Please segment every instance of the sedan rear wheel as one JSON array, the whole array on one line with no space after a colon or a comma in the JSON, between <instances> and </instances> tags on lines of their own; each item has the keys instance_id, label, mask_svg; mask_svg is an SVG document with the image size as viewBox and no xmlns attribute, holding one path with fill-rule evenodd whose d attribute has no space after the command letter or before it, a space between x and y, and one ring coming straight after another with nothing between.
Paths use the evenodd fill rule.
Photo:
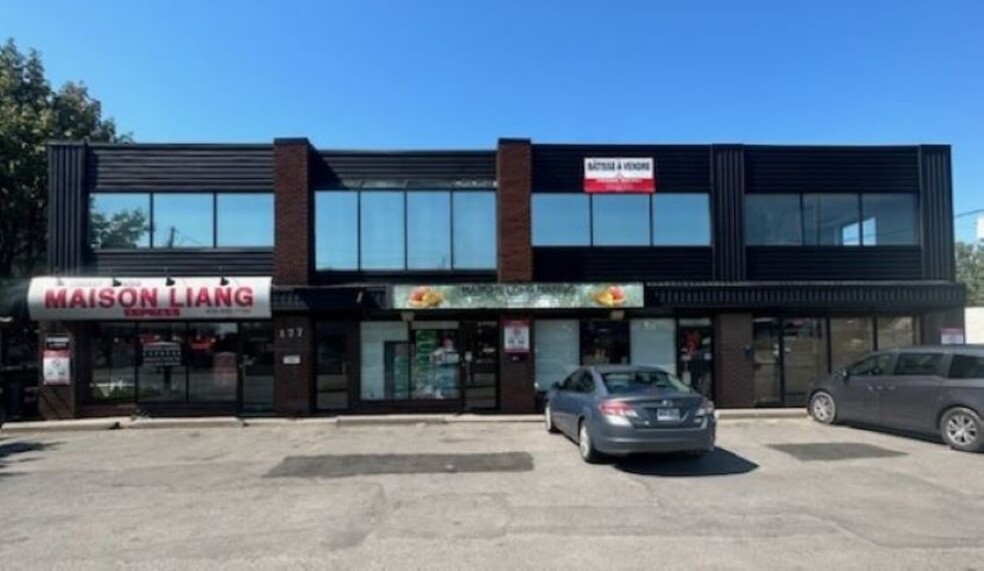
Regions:
<instances>
[{"instance_id":1,"label":"sedan rear wheel","mask_svg":"<svg viewBox=\"0 0 984 571\"><path fill-rule=\"evenodd\" d=\"M837 419L837 410L835 401L832 395L825 391L819 391L811 397L809 409L810 414L815 420L824 424L834 424Z\"/></svg>"},{"instance_id":2,"label":"sedan rear wheel","mask_svg":"<svg viewBox=\"0 0 984 571\"><path fill-rule=\"evenodd\" d=\"M979 451L984 450L984 424L981 419L973 410L961 406L948 411L943 415L940 425L941 435L945 443L954 449L964 451Z\"/></svg>"},{"instance_id":3,"label":"sedan rear wheel","mask_svg":"<svg viewBox=\"0 0 984 571\"><path fill-rule=\"evenodd\" d=\"M586 423L583 421L579 424L578 437L578 445L580 454L583 460L588 463L600 463L603 459L603 455L597 451L591 439Z\"/></svg>"},{"instance_id":4,"label":"sedan rear wheel","mask_svg":"<svg viewBox=\"0 0 984 571\"><path fill-rule=\"evenodd\" d=\"M558 431L554 424L550 405L549 404L545 406L544 415L544 422L545 428L548 433L557 433Z\"/></svg>"}]
</instances>

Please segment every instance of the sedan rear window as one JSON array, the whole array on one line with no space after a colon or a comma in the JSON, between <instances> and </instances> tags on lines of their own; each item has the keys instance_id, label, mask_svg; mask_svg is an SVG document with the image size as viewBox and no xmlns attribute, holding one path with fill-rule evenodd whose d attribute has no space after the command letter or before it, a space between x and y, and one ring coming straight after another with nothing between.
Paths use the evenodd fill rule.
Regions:
<instances>
[{"instance_id":1,"label":"sedan rear window","mask_svg":"<svg viewBox=\"0 0 984 571\"><path fill-rule=\"evenodd\" d=\"M668 389L689 392L691 388L670 373L659 370L641 370L639 371L623 371L602 373L601 376L606 387L611 394L621 394L639 392L655 389Z\"/></svg>"},{"instance_id":2,"label":"sedan rear window","mask_svg":"<svg viewBox=\"0 0 984 571\"><path fill-rule=\"evenodd\" d=\"M980 357L964 355L954 354L952 358L949 375L950 378L959 379L984 378L984 357Z\"/></svg>"}]
</instances>

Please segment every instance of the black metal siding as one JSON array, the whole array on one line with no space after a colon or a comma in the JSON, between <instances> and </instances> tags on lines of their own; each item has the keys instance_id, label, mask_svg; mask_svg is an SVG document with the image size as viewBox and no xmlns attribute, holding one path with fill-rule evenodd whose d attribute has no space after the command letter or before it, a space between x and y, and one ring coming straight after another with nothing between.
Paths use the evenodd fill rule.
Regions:
<instances>
[{"instance_id":1,"label":"black metal siding","mask_svg":"<svg viewBox=\"0 0 984 571\"><path fill-rule=\"evenodd\" d=\"M496 155L494 151L415 151L393 152L343 151L319 151L312 159L311 186L315 189L378 187L407 188L492 188L496 179Z\"/></svg>"},{"instance_id":2,"label":"black metal siding","mask_svg":"<svg viewBox=\"0 0 984 571\"><path fill-rule=\"evenodd\" d=\"M705 145L532 145L533 192L579 192L583 190L584 158L593 157L654 157L659 192L707 192L710 188L710 147Z\"/></svg>"},{"instance_id":3,"label":"black metal siding","mask_svg":"<svg viewBox=\"0 0 984 571\"><path fill-rule=\"evenodd\" d=\"M106 276L216 276L220 275L237 276L272 276L273 266L273 250L269 248L263 249L248 249L197 251L164 251L144 250L95 252L86 266L86 274Z\"/></svg>"},{"instance_id":4,"label":"black metal siding","mask_svg":"<svg viewBox=\"0 0 984 571\"><path fill-rule=\"evenodd\" d=\"M955 279L955 265L953 245L954 235L953 221L950 147L941 145L920 147L921 184L920 206L922 233L922 242L924 251L923 266L924 276L928 279Z\"/></svg>"},{"instance_id":5,"label":"black metal siding","mask_svg":"<svg viewBox=\"0 0 984 571\"><path fill-rule=\"evenodd\" d=\"M746 189L750 192L919 192L918 150L916 146L900 147L792 147L746 146Z\"/></svg>"},{"instance_id":6,"label":"black metal siding","mask_svg":"<svg viewBox=\"0 0 984 571\"><path fill-rule=\"evenodd\" d=\"M746 267L744 237L744 204L745 162L743 146L735 145L716 145L711 148L712 161L711 186L712 231L714 254L713 270L714 278L718 280L743 280L746 275Z\"/></svg>"},{"instance_id":7,"label":"black metal siding","mask_svg":"<svg viewBox=\"0 0 984 571\"><path fill-rule=\"evenodd\" d=\"M917 246L875 247L778 247L750 247L747 252L748 262L748 278L755 280L889 280L920 279L922 275L921 249Z\"/></svg>"},{"instance_id":8,"label":"black metal siding","mask_svg":"<svg viewBox=\"0 0 984 571\"><path fill-rule=\"evenodd\" d=\"M965 287L961 284L933 282L800 283L786 282L748 282L744 283L702 283L672 284L646 283L646 307L701 308L732 308L801 311L806 309L823 311L862 310L893 312L914 312L933 309L962 307L965 299Z\"/></svg>"},{"instance_id":9,"label":"black metal siding","mask_svg":"<svg viewBox=\"0 0 984 571\"><path fill-rule=\"evenodd\" d=\"M567 247L541 247L533 249L534 281L554 282L623 280L627 281L650 280L711 280L711 248L695 247L650 248L646 247L599 247L589 248Z\"/></svg>"},{"instance_id":10,"label":"black metal siding","mask_svg":"<svg viewBox=\"0 0 984 571\"><path fill-rule=\"evenodd\" d=\"M84 252L88 245L85 214L88 210L85 190L86 178L86 146L81 143L57 143L49 146L48 153L48 203L47 207L48 225L47 263L49 272L55 274L72 275L77 273L82 264Z\"/></svg>"},{"instance_id":11,"label":"black metal siding","mask_svg":"<svg viewBox=\"0 0 984 571\"><path fill-rule=\"evenodd\" d=\"M90 147L89 170L89 188L102 191L159 190L260 190L271 191L273 187L273 149L271 145L221 145L187 144L163 145L131 144L127 145L94 145Z\"/></svg>"}]
</instances>

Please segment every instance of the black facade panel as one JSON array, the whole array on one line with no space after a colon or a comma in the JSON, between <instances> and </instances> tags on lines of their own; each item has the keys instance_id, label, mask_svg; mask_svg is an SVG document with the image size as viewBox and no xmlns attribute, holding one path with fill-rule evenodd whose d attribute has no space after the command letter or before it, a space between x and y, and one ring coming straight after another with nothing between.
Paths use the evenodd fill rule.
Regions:
<instances>
[{"instance_id":1,"label":"black facade panel","mask_svg":"<svg viewBox=\"0 0 984 571\"><path fill-rule=\"evenodd\" d=\"M495 151L417 151L393 152L320 151L312 159L311 185L315 189L382 187L399 188L492 188L496 179Z\"/></svg>"},{"instance_id":2,"label":"black facade panel","mask_svg":"<svg viewBox=\"0 0 984 571\"><path fill-rule=\"evenodd\" d=\"M197 144L175 145L132 144L128 145L95 145L90 147L89 170L89 188L102 191L149 190L244 190L271 191L273 187L273 148L269 145L211 145Z\"/></svg>"},{"instance_id":3,"label":"black facade panel","mask_svg":"<svg viewBox=\"0 0 984 571\"><path fill-rule=\"evenodd\" d=\"M542 247L533 249L534 281L552 282L670 280L709 280L712 274L712 259L711 248L697 247L597 247L589 248L567 247Z\"/></svg>"},{"instance_id":4,"label":"black facade panel","mask_svg":"<svg viewBox=\"0 0 984 571\"><path fill-rule=\"evenodd\" d=\"M711 183L709 145L606 145L602 146L582 145L532 145L533 192L579 192L583 190L584 159L590 157L654 157L659 191L708 192Z\"/></svg>"},{"instance_id":5,"label":"black facade panel","mask_svg":"<svg viewBox=\"0 0 984 571\"><path fill-rule=\"evenodd\" d=\"M795 312L807 310L825 313L844 311L872 311L888 313L916 312L944 308L963 307L966 291L962 284L935 282L866 282L844 283L827 282L799 283L786 281L766 283L646 283L646 306L651 307L777 310Z\"/></svg>"},{"instance_id":6,"label":"black facade panel","mask_svg":"<svg viewBox=\"0 0 984 571\"><path fill-rule=\"evenodd\" d=\"M914 192L920 191L918 147L791 147L745 146L746 188L748 192Z\"/></svg>"},{"instance_id":7,"label":"black facade panel","mask_svg":"<svg viewBox=\"0 0 984 571\"><path fill-rule=\"evenodd\" d=\"M247 249L196 251L166 251L144 250L110 251L94 252L86 268L86 274L117 277L124 276L268 276L273 272L273 249Z\"/></svg>"},{"instance_id":8,"label":"black facade panel","mask_svg":"<svg viewBox=\"0 0 984 571\"><path fill-rule=\"evenodd\" d=\"M927 279L955 280L955 264L953 246L954 229L952 200L950 147L941 145L920 147L921 181L920 203L922 243L924 247L924 274Z\"/></svg>"},{"instance_id":9,"label":"black facade panel","mask_svg":"<svg viewBox=\"0 0 984 571\"><path fill-rule=\"evenodd\" d=\"M920 247L901 246L893 247L884 246L868 248L856 247L751 247L747 249L749 280L912 280L922 278L922 256Z\"/></svg>"},{"instance_id":10,"label":"black facade panel","mask_svg":"<svg viewBox=\"0 0 984 571\"><path fill-rule=\"evenodd\" d=\"M713 272L715 280L743 280L746 276L746 267L744 237L744 194L745 170L744 147L736 145L716 145L711 148L712 166L711 201L714 256Z\"/></svg>"},{"instance_id":11,"label":"black facade panel","mask_svg":"<svg viewBox=\"0 0 984 571\"><path fill-rule=\"evenodd\" d=\"M86 161L87 147L80 143L53 143L48 150L48 220L47 269L51 274L73 275L77 273L82 264L84 252L87 244L86 233L86 221L88 209L85 187L86 183Z\"/></svg>"}]
</instances>

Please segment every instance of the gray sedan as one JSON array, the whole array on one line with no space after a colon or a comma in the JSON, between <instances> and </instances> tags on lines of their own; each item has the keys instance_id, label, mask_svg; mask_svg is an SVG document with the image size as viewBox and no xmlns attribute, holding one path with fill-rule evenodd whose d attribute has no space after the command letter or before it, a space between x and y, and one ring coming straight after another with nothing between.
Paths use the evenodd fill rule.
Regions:
<instances>
[{"instance_id":1,"label":"gray sedan","mask_svg":"<svg viewBox=\"0 0 984 571\"><path fill-rule=\"evenodd\" d=\"M545 411L545 424L548 432L561 432L577 442L582 459L590 463L599 462L607 456L622 456L638 453L684 452L699 456L714 450L716 423L713 404L670 373L657 367L622 365L583 366L549 390Z\"/></svg>"}]
</instances>

